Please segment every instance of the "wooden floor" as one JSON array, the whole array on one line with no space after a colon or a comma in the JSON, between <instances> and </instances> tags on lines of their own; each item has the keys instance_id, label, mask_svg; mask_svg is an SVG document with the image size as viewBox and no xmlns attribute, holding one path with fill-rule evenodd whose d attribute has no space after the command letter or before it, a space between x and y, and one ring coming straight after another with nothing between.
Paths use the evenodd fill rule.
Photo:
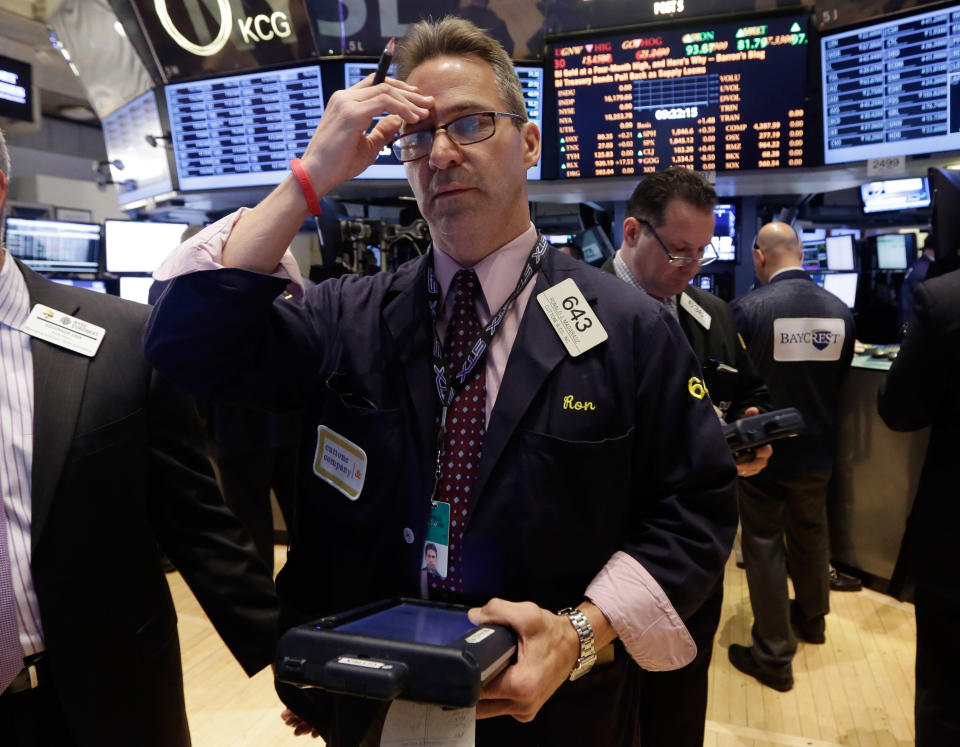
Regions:
<instances>
[{"instance_id":1,"label":"wooden floor","mask_svg":"<svg viewBox=\"0 0 960 747\"><path fill-rule=\"evenodd\" d=\"M729 643L749 644L752 619L745 575L731 560L727 569L724 607L711 670L705 745L711 747L831 747L835 745L871 747L913 745L913 677L915 626L912 606L871 591L831 594L832 611L827 620L827 644L820 646L801 643L794 664L795 687L789 693L779 693L734 670L726 657ZM279 718L282 707L274 692L269 669L249 680L215 633L178 573L168 575L178 610L187 703L193 742L196 747L299 745L323 744L320 740L294 736ZM282 565L285 552L277 547L277 568Z\"/></svg>"}]
</instances>

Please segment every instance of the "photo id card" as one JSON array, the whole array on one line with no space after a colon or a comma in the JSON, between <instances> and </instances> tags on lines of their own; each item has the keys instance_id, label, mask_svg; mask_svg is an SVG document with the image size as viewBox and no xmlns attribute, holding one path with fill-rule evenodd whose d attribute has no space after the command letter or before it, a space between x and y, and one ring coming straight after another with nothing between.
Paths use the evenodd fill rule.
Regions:
<instances>
[{"instance_id":1,"label":"photo id card","mask_svg":"<svg viewBox=\"0 0 960 747\"><path fill-rule=\"evenodd\" d=\"M445 578L447 574L449 554L450 504L446 502L438 501L431 506L429 515L423 554L421 571L425 574L427 580Z\"/></svg>"}]
</instances>

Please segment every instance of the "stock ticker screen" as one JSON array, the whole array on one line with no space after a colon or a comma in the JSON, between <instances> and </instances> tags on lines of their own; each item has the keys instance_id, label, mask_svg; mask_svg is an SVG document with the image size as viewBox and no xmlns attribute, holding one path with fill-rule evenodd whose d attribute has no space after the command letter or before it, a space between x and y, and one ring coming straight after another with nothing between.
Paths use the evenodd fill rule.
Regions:
<instances>
[{"instance_id":1,"label":"stock ticker screen","mask_svg":"<svg viewBox=\"0 0 960 747\"><path fill-rule=\"evenodd\" d=\"M556 95L558 164L560 178L585 178L607 176L635 176L675 165L703 171L779 168L808 165L805 144L808 16L788 15L759 20L712 23L550 45L547 65L553 67L553 89Z\"/></svg>"}]
</instances>

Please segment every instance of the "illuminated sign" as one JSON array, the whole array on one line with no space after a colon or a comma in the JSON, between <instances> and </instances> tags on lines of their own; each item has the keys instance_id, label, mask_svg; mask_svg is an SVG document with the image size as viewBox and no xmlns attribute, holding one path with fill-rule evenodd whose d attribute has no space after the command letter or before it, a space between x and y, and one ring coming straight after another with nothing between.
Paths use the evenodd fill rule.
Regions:
<instances>
[{"instance_id":1,"label":"illuminated sign","mask_svg":"<svg viewBox=\"0 0 960 747\"><path fill-rule=\"evenodd\" d=\"M313 44L303 0L133 0L133 5L162 75L168 81L219 73L258 68L315 57L316 51Z\"/></svg>"}]
</instances>

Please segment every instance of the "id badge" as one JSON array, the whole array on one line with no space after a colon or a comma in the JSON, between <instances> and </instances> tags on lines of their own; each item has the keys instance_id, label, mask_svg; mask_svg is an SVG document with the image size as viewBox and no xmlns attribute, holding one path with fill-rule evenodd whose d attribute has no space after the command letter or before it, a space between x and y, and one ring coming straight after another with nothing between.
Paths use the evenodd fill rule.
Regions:
<instances>
[{"instance_id":1,"label":"id badge","mask_svg":"<svg viewBox=\"0 0 960 747\"><path fill-rule=\"evenodd\" d=\"M429 587L431 581L437 581L446 577L448 568L450 516L450 503L438 501L431 506L424 545L421 571Z\"/></svg>"}]
</instances>

